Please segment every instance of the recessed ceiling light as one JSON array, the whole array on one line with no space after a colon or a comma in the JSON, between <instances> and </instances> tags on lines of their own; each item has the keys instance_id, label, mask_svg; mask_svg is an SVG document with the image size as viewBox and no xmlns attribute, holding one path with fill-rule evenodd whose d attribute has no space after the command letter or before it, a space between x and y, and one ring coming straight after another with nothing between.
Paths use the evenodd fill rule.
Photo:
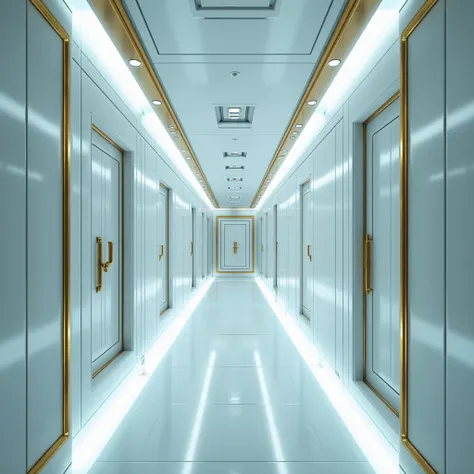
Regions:
<instances>
[{"instance_id":1,"label":"recessed ceiling light","mask_svg":"<svg viewBox=\"0 0 474 474\"><path fill-rule=\"evenodd\" d=\"M297 124L296 123L295 128L301 128L304 126L301 124Z\"/></svg>"},{"instance_id":2,"label":"recessed ceiling light","mask_svg":"<svg viewBox=\"0 0 474 474\"><path fill-rule=\"evenodd\" d=\"M154 100L153 99L152 104L158 106L162 105L162 102L159 100Z\"/></svg>"},{"instance_id":3,"label":"recessed ceiling light","mask_svg":"<svg viewBox=\"0 0 474 474\"><path fill-rule=\"evenodd\" d=\"M341 64L341 60L337 59L333 59L329 61L328 64L331 67L336 67L340 65Z\"/></svg>"},{"instance_id":4,"label":"recessed ceiling light","mask_svg":"<svg viewBox=\"0 0 474 474\"><path fill-rule=\"evenodd\" d=\"M298 132L297 131L293 131L292 134L294 136L298 135Z\"/></svg>"},{"instance_id":5,"label":"recessed ceiling light","mask_svg":"<svg viewBox=\"0 0 474 474\"><path fill-rule=\"evenodd\" d=\"M315 100L311 100L306 103L310 106L312 106L316 105L317 101Z\"/></svg>"},{"instance_id":6,"label":"recessed ceiling light","mask_svg":"<svg viewBox=\"0 0 474 474\"><path fill-rule=\"evenodd\" d=\"M185 158L186 160L190 160L192 158L190 156L186 156Z\"/></svg>"},{"instance_id":7,"label":"recessed ceiling light","mask_svg":"<svg viewBox=\"0 0 474 474\"><path fill-rule=\"evenodd\" d=\"M287 151L289 150L286 149L282 150L282 153L287 153Z\"/></svg>"},{"instance_id":8,"label":"recessed ceiling light","mask_svg":"<svg viewBox=\"0 0 474 474\"><path fill-rule=\"evenodd\" d=\"M142 65L141 61L140 61L136 59L131 59L128 61L131 66L134 67L140 67Z\"/></svg>"},{"instance_id":9,"label":"recessed ceiling light","mask_svg":"<svg viewBox=\"0 0 474 474\"><path fill-rule=\"evenodd\" d=\"M182 149L181 151L182 153L186 153L186 149Z\"/></svg>"},{"instance_id":10,"label":"recessed ceiling light","mask_svg":"<svg viewBox=\"0 0 474 474\"><path fill-rule=\"evenodd\" d=\"M229 107L228 110L229 114L233 114L235 113L240 114L241 110L241 108L239 107Z\"/></svg>"},{"instance_id":11,"label":"recessed ceiling light","mask_svg":"<svg viewBox=\"0 0 474 474\"><path fill-rule=\"evenodd\" d=\"M230 74L232 77L236 77L240 75L240 72L236 70L232 71L231 70Z\"/></svg>"}]
</instances>

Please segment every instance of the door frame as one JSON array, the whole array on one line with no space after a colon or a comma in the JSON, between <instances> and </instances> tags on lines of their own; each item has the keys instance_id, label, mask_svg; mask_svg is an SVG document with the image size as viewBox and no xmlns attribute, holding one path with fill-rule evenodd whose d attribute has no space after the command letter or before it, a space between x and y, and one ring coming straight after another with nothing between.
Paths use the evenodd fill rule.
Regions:
<instances>
[{"instance_id":1,"label":"door frame","mask_svg":"<svg viewBox=\"0 0 474 474\"><path fill-rule=\"evenodd\" d=\"M299 221L300 232L299 255L299 286L299 314L304 317L307 321L312 323L313 315L309 317L304 313L303 306L303 296L304 288L303 290L304 280L303 270L304 262L304 235L303 231L304 227L304 214L303 210L304 210L303 204L304 188L306 185L311 184L312 178L311 174L305 181L299 184L299 205L300 223ZM312 199L312 188L310 186L309 194ZM311 246L313 246L314 233L313 238L311 242ZM311 227L314 231L312 222Z\"/></svg>"},{"instance_id":2,"label":"door frame","mask_svg":"<svg viewBox=\"0 0 474 474\"><path fill-rule=\"evenodd\" d=\"M121 346L120 351L116 354L98 369L92 373L92 379L94 379L118 359L125 351L125 265L125 181L125 150L121 147L96 125L92 122L92 133L96 133L118 151L121 155L121 160L120 169L121 173L120 182L120 218L121 220L119 228L120 236L120 245L119 249L120 255L120 289L121 293L120 298L120 304ZM93 145L91 142L91 151Z\"/></svg>"},{"instance_id":3,"label":"door frame","mask_svg":"<svg viewBox=\"0 0 474 474\"><path fill-rule=\"evenodd\" d=\"M165 257L167 265L167 270L165 276L167 287L167 305L165 309L159 308L160 317L169 309L172 307L170 299L171 295L170 260L171 251L170 246L171 242L170 235L170 221L171 205L170 207L171 189L167 185L160 181L159 186L166 190L167 195L166 206L167 206L166 213L166 222L165 243L164 243L166 250Z\"/></svg>"},{"instance_id":4,"label":"door frame","mask_svg":"<svg viewBox=\"0 0 474 474\"><path fill-rule=\"evenodd\" d=\"M366 243L367 229L367 129L369 124L396 101L400 96L400 90L393 95L381 106L364 121L362 126L363 142L363 155L362 159L363 167L363 188L362 192L363 200L362 218L363 222L362 228L363 262L363 270L362 287L361 285L363 307L362 314L363 325L362 358L362 380L370 389L393 414L399 417L399 413L372 384L367 380L367 307L366 278L370 271L369 266L367 247Z\"/></svg>"},{"instance_id":5,"label":"door frame","mask_svg":"<svg viewBox=\"0 0 474 474\"><path fill-rule=\"evenodd\" d=\"M253 274L255 271L255 221L255 216L216 216L216 273L221 274ZM250 247L251 257L251 271L219 271L219 243L220 245L219 236L219 219L250 219L251 223L251 243Z\"/></svg>"}]
</instances>

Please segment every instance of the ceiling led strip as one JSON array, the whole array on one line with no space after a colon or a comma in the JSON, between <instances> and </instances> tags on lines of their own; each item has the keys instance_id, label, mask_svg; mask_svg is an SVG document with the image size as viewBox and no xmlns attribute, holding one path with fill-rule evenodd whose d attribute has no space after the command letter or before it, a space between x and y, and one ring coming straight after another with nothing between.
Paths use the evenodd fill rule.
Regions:
<instances>
[{"instance_id":1,"label":"ceiling led strip","mask_svg":"<svg viewBox=\"0 0 474 474\"><path fill-rule=\"evenodd\" d=\"M255 208L258 204L274 176L285 160L289 152L296 142L300 132L309 121L318 102L322 98L337 74L339 64L343 63L349 54L353 46L365 28L380 4L382 0L349 0L347 5L337 25L319 62L314 71L310 81L288 126L269 166L252 201L251 208ZM336 58L339 63L333 62Z\"/></svg>"},{"instance_id":2,"label":"ceiling led strip","mask_svg":"<svg viewBox=\"0 0 474 474\"><path fill-rule=\"evenodd\" d=\"M155 107L155 112L161 122L168 130L176 146L181 152L193 174L199 182L210 201L216 207L220 207L206 177L163 88L129 17L120 0L89 0L92 8L122 57L127 61L136 59L137 66L130 65L131 72L145 95Z\"/></svg>"}]
</instances>

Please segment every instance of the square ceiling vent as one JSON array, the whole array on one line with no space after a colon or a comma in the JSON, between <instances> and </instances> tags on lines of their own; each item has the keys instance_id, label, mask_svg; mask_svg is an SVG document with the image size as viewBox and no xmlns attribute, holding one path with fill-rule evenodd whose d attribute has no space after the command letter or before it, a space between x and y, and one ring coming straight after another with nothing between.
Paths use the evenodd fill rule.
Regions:
<instances>
[{"instance_id":1,"label":"square ceiling vent","mask_svg":"<svg viewBox=\"0 0 474 474\"><path fill-rule=\"evenodd\" d=\"M255 108L254 106L234 105L219 105L215 107L217 126L220 128L251 128L253 120Z\"/></svg>"},{"instance_id":2,"label":"square ceiling vent","mask_svg":"<svg viewBox=\"0 0 474 474\"><path fill-rule=\"evenodd\" d=\"M210 19L216 18L221 19L259 19L276 18L279 14L281 3L284 0L190 0L194 13L195 18Z\"/></svg>"}]
</instances>

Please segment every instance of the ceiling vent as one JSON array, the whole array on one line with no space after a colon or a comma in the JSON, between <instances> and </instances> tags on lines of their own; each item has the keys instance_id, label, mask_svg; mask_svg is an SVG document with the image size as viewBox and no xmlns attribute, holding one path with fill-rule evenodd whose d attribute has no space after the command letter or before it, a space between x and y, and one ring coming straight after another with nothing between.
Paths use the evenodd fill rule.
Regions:
<instances>
[{"instance_id":1,"label":"ceiling vent","mask_svg":"<svg viewBox=\"0 0 474 474\"><path fill-rule=\"evenodd\" d=\"M241 176L240 178L236 177L228 177L227 180L229 182L242 182L243 180L243 179Z\"/></svg>"},{"instance_id":2,"label":"ceiling vent","mask_svg":"<svg viewBox=\"0 0 474 474\"><path fill-rule=\"evenodd\" d=\"M224 158L244 158L248 155L247 154L246 152L238 152L232 151L234 152L224 152L223 155Z\"/></svg>"},{"instance_id":3,"label":"ceiling vent","mask_svg":"<svg viewBox=\"0 0 474 474\"><path fill-rule=\"evenodd\" d=\"M238 165L226 165L225 168L225 170L229 170L242 171L244 170L244 166Z\"/></svg>"},{"instance_id":4,"label":"ceiling vent","mask_svg":"<svg viewBox=\"0 0 474 474\"><path fill-rule=\"evenodd\" d=\"M234 201L239 200L242 198L239 196L230 196L229 199L230 200Z\"/></svg>"},{"instance_id":5,"label":"ceiling vent","mask_svg":"<svg viewBox=\"0 0 474 474\"><path fill-rule=\"evenodd\" d=\"M215 107L217 126L220 128L250 128L252 125L255 107L253 106L231 105L220 105Z\"/></svg>"},{"instance_id":6,"label":"ceiling vent","mask_svg":"<svg viewBox=\"0 0 474 474\"><path fill-rule=\"evenodd\" d=\"M282 0L190 0L195 18L208 19L263 19L276 18L279 14L281 4Z\"/></svg>"},{"instance_id":7,"label":"ceiling vent","mask_svg":"<svg viewBox=\"0 0 474 474\"><path fill-rule=\"evenodd\" d=\"M231 186L229 188L228 186L228 190L231 192L232 191L242 190L242 186Z\"/></svg>"}]
</instances>

